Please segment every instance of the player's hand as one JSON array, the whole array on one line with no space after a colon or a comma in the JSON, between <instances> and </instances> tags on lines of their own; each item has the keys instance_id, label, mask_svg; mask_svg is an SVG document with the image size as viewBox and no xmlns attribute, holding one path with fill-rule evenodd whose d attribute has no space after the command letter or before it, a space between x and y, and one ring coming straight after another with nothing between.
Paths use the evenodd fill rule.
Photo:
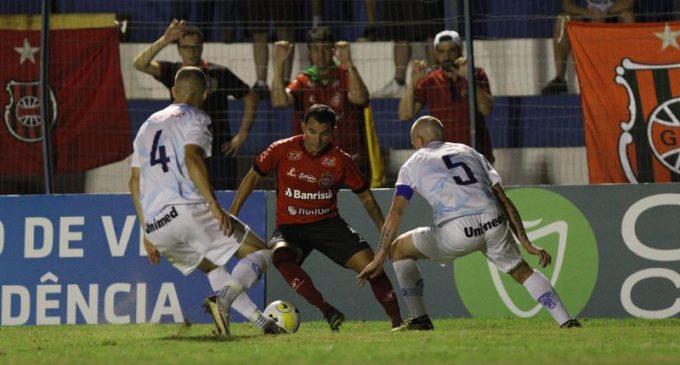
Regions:
<instances>
[{"instance_id":1,"label":"player's hand","mask_svg":"<svg viewBox=\"0 0 680 365\"><path fill-rule=\"evenodd\" d=\"M532 245L534 244L528 244L530 245L525 245L525 247L530 254L538 256L539 260L539 264L543 269L551 263L551 256L548 251L538 246Z\"/></svg>"},{"instance_id":2,"label":"player's hand","mask_svg":"<svg viewBox=\"0 0 680 365\"><path fill-rule=\"evenodd\" d=\"M412 65L411 76L412 83L415 85L423 78L427 75L427 71L428 63L422 60L415 60Z\"/></svg>"},{"instance_id":3,"label":"player's hand","mask_svg":"<svg viewBox=\"0 0 680 365\"><path fill-rule=\"evenodd\" d=\"M353 66L351 54L351 50L350 43L346 41L339 41L335 43L335 56L340 63L344 65L349 69Z\"/></svg>"},{"instance_id":4,"label":"player's hand","mask_svg":"<svg viewBox=\"0 0 680 365\"><path fill-rule=\"evenodd\" d=\"M224 142L221 146L221 150L225 155L230 156L236 156L238 153L241 147L247 139L247 133L243 133L239 132L230 140L232 141Z\"/></svg>"},{"instance_id":5,"label":"player's hand","mask_svg":"<svg viewBox=\"0 0 680 365\"><path fill-rule=\"evenodd\" d=\"M231 235L233 231L230 220L230 215L222 209L220 205L216 203L210 203L209 205L211 214L218 220L221 232L227 236Z\"/></svg>"},{"instance_id":6,"label":"player's hand","mask_svg":"<svg viewBox=\"0 0 680 365\"><path fill-rule=\"evenodd\" d=\"M273 56L274 65L282 66L288 58L292 52L294 46L290 42L282 40L283 41L278 41L274 43Z\"/></svg>"},{"instance_id":7,"label":"player's hand","mask_svg":"<svg viewBox=\"0 0 680 365\"><path fill-rule=\"evenodd\" d=\"M173 19L172 21L166 30L163 36L163 40L168 44L173 42L180 38L184 31L186 26L186 20L181 20Z\"/></svg>"},{"instance_id":8,"label":"player's hand","mask_svg":"<svg viewBox=\"0 0 680 365\"><path fill-rule=\"evenodd\" d=\"M148 257L149 262L154 265L159 263L160 259L160 254L159 252L149 240L148 240L145 235L143 239L143 244Z\"/></svg>"},{"instance_id":9,"label":"player's hand","mask_svg":"<svg viewBox=\"0 0 680 365\"><path fill-rule=\"evenodd\" d=\"M384 251L380 250L375 256L371 262L358 274L356 278L358 286L362 287L369 278L374 278L382 272L383 272L383 264L386 259L388 254Z\"/></svg>"},{"instance_id":10,"label":"player's hand","mask_svg":"<svg viewBox=\"0 0 680 365\"><path fill-rule=\"evenodd\" d=\"M454 61L454 73L456 77L461 77L467 79L468 79L468 75L467 58L463 56L461 57L460 57Z\"/></svg>"}]
</instances>

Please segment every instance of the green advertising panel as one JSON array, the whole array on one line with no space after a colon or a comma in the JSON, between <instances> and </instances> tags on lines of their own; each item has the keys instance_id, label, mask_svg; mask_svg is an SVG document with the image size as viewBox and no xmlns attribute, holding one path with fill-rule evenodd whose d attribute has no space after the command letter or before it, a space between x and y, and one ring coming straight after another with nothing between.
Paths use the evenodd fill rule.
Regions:
<instances>
[{"instance_id":1,"label":"green advertising panel","mask_svg":"<svg viewBox=\"0 0 680 365\"><path fill-rule=\"evenodd\" d=\"M545 268L539 268L537 257L528 254L522 247L523 258L533 267L540 270L550 281L557 291L566 307L572 315L578 315L588 302L596 282L598 271L598 254L596 238L591 227L583 213L571 202L559 194L545 189L535 188L520 188L507 191L508 195L513 201L519 211L529 238L533 243L546 249L552 256L552 264ZM480 253L475 253L454 261L454 276L459 295L469 312L475 317L493 317L516 316L522 317L549 316L529 295L523 286L517 283L508 275L499 271Z\"/></svg>"}]
</instances>

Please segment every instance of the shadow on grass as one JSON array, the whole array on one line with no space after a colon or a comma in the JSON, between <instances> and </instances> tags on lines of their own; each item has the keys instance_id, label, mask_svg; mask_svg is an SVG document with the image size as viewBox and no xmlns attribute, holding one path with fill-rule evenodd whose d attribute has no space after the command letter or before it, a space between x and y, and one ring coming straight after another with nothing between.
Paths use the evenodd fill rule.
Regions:
<instances>
[{"instance_id":1,"label":"shadow on grass","mask_svg":"<svg viewBox=\"0 0 680 365\"><path fill-rule=\"evenodd\" d=\"M232 342L244 340L261 336L255 335L224 336L202 335L193 336L185 335L172 335L161 338L163 339L161 340L172 341L201 342Z\"/></svg>"}]
</instances>

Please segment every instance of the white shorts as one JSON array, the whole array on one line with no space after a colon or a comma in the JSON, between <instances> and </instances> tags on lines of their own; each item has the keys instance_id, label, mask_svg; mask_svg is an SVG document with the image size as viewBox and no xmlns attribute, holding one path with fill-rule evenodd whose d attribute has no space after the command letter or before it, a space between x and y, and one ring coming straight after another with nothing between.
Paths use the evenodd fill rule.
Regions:
<instances>
[{"instance_id":1,"label":"white shorts","mask_svg":"<svg viewBox=\"0 0 680 365\"><path fill-rule=\"evenodd\" d=\"M437 226L421 227L413 230L413 241L416 248L434 262L443 263L449 263L457 258L462 257L475 251L480 251L502 272L510 272L520 264L523 259L505 216L497 211L456 218L447 222L443 223L441 227Z\"/></svg>"},{"instance_id":2,"label":"white shorts","mask_svg":"<svg viewBox=\"0 0 680 365\"><path fill-rule=\"evenodd\" d=\"M231 236L225 236L220 229L218 220L210 213L208 204L171 205L165 208L153 218L147 218L144 228L147 232L147 237L164 257L170 261L172 265L186 275L194 271L201 261L205 258L217 265L225 265L230 258L234 255L244 240L250 228L235 217L231 216L231 223L235 230Z\"/></svg>"}]
</instances>

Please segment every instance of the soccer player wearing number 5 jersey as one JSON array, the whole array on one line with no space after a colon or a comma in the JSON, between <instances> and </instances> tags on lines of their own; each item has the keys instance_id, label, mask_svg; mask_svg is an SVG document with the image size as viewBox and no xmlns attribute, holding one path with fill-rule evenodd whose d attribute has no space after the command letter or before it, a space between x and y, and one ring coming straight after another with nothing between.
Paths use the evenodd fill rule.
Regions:
<instances>
[{"instance_id":1,"label":"soccer player wearing number 5 jersey","mask_svg":"<svg viewBox=\"0 0 680 365\"><path fill-rule=\"evenodd\" d=\"M211 123L210 117L200 109L206 97L206 77L198 67L184 67L178 71L172 91L175 102L147 119L141 127L133 143L134 149L131 166L130 190L137 215L144 228L144 247L152 264L158 263L161 255L167 257L175 268L187 276L198 268L206 274L211 287L217 293L204 304L215 321L217 335L229 335L229 311L232 307L266 333L285 333L275 322L262 314L244 291L255 283L271 263L271 251L267 250L262 240L240 221L222 209L209 182L207 169L204 160L211 152L212 135L209 128ZM227 272L224 265L235 254L240 260L231 273Z\"/></svg>"},{"instance_id":2,"label":"soccer player wearing number 5 jersey","mask_svg":"<svg viewBox=\"0 0 680 365\"><path fill-rule=\"evenodd\" d=\"M433 324L427 314L423 299L423 279L416 263L416 259L429 259L436 262L447 263L475 251L481 251L499 270L507 273L516 281L524 286L531 296L546 308L550 314L561 327L581 327L580 323L569 315L555 290L545 276L523 260L513 234L514 233L526 251L538 257L541 267L551 264L551 256L546 250L534 245L529 241L518 212L510 199L506 196L501 184L501 178L485 157L467 145L443 142L443 126L439 120L430 116L424 116L415 121L411 130L411 142L417 150L401 167L396 184L395 194L380 236L379 250L374 259L356 278L360 285L382 271L382 265L387 257L391 257L398 281L412 316L396 330L434 330ZM407 205L414 192L418 192L433 208L433 224L428 227L420 227L405 233L395 239Z\"/></svg>"},{"instance_id":3,"label":"soccer player wearing number 5 jersey","mask_svg":"<svg viewBox=\"0 0 680 365\"><path fill-rule=\"evenodd\" d=\"M365 240L340 217L336 206L338 190L342 187L350 188L358 197L378 229L382 228L384 217L365 179L350 156L331 142L336 119L335 113L328 105L314 104L306 111L302 125L303 134L275 142L259 155L253 167L242 180L229 212L236 215L247 198L263 176L275 171L277 184L276 213L276 229L268 244L274 250L273 262L288 284L300 295L322 312L332 330L338 330L345 318L341 312L325 300L301 265L311 251L317 250L340 266L359 272L373 259L374 253ZM391 282L384 272L377 273L369 280L375 297L390 318L393 328L400 325L401 317L397 300Z\"/></svg>"}]
</instances>

